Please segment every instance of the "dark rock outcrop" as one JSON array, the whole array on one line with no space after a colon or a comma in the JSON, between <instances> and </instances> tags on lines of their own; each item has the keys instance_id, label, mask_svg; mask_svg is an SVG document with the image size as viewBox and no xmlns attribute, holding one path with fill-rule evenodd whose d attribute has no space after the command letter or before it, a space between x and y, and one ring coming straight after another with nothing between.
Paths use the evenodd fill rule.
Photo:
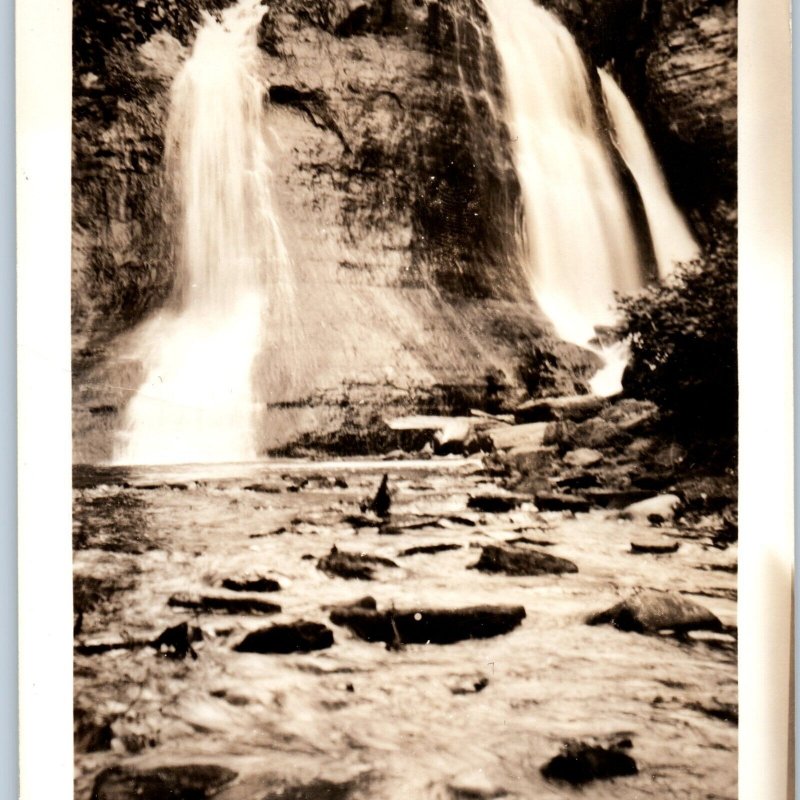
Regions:
<instances>
[{"instance_id":1,"label":"dark rock outcrop","mask_svg":"<svg viewBox=\"0 0 800 800\"><path fill-rule=\"evenodd\" d=\"M532 575L574 573L578 571L578 567L571 561L529 548L514 548L492 545L483 546L479 560L471 567L480 571L494 573L504 573L510 575Z\"/></svg>"},{"instance_id":2,"label":"dark rock outcrop","mask_svg":"<svg viewBox=\"0 0 800 800\"><path fill-rule=\"evenodd\" d=\"M542 773L547 780L564 781L578 786L599 779L607 779L638 774L638 768L634 759L620 747L611 747L607 748L596 745L591 745L581 742L569 742L562 748L563 752L555 757L542 768Z\"/></svg>"},{"instance_id":3,"label":"dark rock outcrop","mask_svg":"<svg viewBox=\"0 0 800 800\"><path fill-rule=\"evenodd\" d=\"M251 576L253 577L231 578L225 578L221 583L222 588L232 591L241 592L275 592L281 589L280 583L276 580L271 578L259 576Z\"/></svg>"},{"instance_id":4,"label":"dark rock outcrop","mask_svg":"<svg viewBox=\"0 0 800 800\"><path fill-rule=\"evenodd\" d=\"M535 495L535 506L541 511L568 511L576 513L582 513L590 511L591 506L590 502L584 496L555 492L540 492Z\"/></svg>"},{"instance_id":5,"label":"dark rock outcrop","mask_svg":"<svg viewBox=\"0 0 800 800\"><path fill-rule=\"evenodd\" d=\"M299 621L288 624L279 624L251 632L238 644L233 648L238 652L273 654L303 653L329 648L335 643L332 631L323 624L306 621Z\"/></svg>"},{"instance_id":6,"label":"dark rock outcrop","mask_svg":"<svg viewBox=\"0 0 800 800\"><path fill-rule=\"evenodd\" d=\"M511 495L477 495L469 498L467 502L467 507L474 510L489 513L505 513L513 510L525 502L530 502L531 498Z\"/></svg>"},{"instance_id":7,"label":"dark rock outcrop","mask_svg":"<svg viewBox=\"0 0 800 800\"><path fill-rule=\"evenodd\" d=\"M464 640L489 638L509 632L518 626L526 615L523 606L477 606L454 609L417 609L384 611L338 610L331 613L331 620L334 624L347 627L360 638L372 642L384 642L388 645L407 644L449 644Z\"/></svg>"},{"instance_id":8,"label":"dark rock outcrop","mask_svg":"<svg viewBox=\"0 0 800 800\"><path fill-rule=\"evenodd\" d=\"M179 800L205 800L212 797L224 786L236 778L237 774L231 770L217 765L201 764L185 764L158 767L150 769L140 769L116 766L104 770L96 777L92 791L92 800Z\"/></svg>"},{"instance_id":9,"label":"dark rock outcrop","mask_svg":"<svg viewBox=\"0 0 800 800\"><path fill-rule=\"evenodd\" d=\"M719 619L707 609L675 593L650 590L645 590L632 595L606 610L592 615L587 620L588 625L611 624L624 632L655 633L664 630L670 630L676 633L683 633L694 630L704 630L719 631L723 626Z\"/></svg>"}]
</instances>

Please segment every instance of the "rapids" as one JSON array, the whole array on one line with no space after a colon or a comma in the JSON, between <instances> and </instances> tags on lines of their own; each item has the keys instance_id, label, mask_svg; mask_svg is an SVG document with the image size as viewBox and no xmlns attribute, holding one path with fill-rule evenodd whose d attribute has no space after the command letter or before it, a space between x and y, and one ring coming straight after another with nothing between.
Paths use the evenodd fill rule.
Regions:
<instances>
[{"instance_id":1,"label":"rapids","mask_svg":"<svg viewBox=\"0 0 800 800\"><path fill-rule=\"evenodd\" d=\"M737 727L700 710L736 701L736 643L643 636L583 624L585 617L638 586L676 590L709 608L727 625L736 623L736 547L724 551L711 547L705 530L663 527L660 534L680 542L680 551L668 556L630 555L630 538L653 530L597 511L572 517L527 506L506 514L484 514L466 509L469 494L498 491L477 460L450 458L426 462L277 462L185 468L81 469L76 481L74 566L78 591L106 598L84 615L81 641L154 636L184 619L204 630L196 661L159 658L151 649L75 657L76 703L114 721L113 751L76 754L76 797L88 797L93 778L103 766L211 762L238 771L240 784L218 794L218 800L272 797L280 780L306 784L319 777L337 784L362 775L362 789L333 796L387 800L462 797L447 787L467 783L505 788L507 798L563 798L576 790L544 781L538 770L567 739L624 735L631 738L640 775L590 785L585 796L622 799L736 797ZM401 653L361 641L330 623L325 606L349 601L372 594L381 608L411 606L447 607L485 603L523 604L528 614L519 628L498 638L447 645L409 645ZM166 606L172 593L212 590L223 579L253 571L277 578L283 589L261 596L284 607L282 613L267 617L194 614ZM480 552L475 546L521 536L553 543L539 548L574 561L580 572L564 576L512 577L470 571ZM231 649L253 628L300 619L329 624L336 638L333 648L303 655L240 654ZM397 516L460 518L389 537L367 527L357 531L342 519L375 491L383 471L389 471ZM372 581L332 579L315 567L334 543L341 549L392 558L400 568L381 570ZM403 548L453 542L461 548L433 555L399 556ZM276 494L243 488L255 484L270 486ZM348 488L333 487L334 477L344 478ZM469 688L486 679L482 692Z\"/></svg>"}]
</instances>

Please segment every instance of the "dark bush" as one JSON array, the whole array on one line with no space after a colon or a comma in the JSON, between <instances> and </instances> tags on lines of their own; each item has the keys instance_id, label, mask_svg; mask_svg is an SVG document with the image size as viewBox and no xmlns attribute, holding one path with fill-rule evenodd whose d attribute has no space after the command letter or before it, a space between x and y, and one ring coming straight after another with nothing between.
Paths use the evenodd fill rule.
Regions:
<instances>
[{"instance_id":1,"label":"dark bush","mask_svg":"<svg viewBox=\"0 0 800 800\"><path fill-rule=\"evenodd\" d=\"M619 299L623 319L619 333L630 338L632 355L623 380L626 395L654 401L661 407L670 434L683 441L690 450L703 459L721 458L730 464L736 453L738 410L737 335L737 260L734 240L726 237L703 259L680 268L664 284L651 286L638 295Z\"/></svg>"}]
</instances>

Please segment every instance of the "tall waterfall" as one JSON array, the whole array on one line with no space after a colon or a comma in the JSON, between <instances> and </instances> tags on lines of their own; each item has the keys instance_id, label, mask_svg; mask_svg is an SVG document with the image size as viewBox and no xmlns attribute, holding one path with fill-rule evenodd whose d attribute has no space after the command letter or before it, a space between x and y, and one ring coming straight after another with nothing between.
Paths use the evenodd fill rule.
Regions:
<instances>
[{"instance_id":1,"label":"tall waterfall","mask_svg":"<svg viewBox=\"0 0 800 800\"><path fill-rule=\"evenodd\" d=\"M604 100L613 128L614 137L618 148L638 185L646 213L655 252L660 278L666 277L677 264L691 261L699 255L699 248L694 240L682 215L673 202L664 176L642 125L628 100L612 76L604 69L599 70Z\"/></svg>"},{"instance_id":2,"label":"tall waterfall","mask_svg":"<svg viewBox=\"0 0 800 800\"><path fill-rule=\"evenodd\" d=\"M594 106L591 84L583 58L572 36L554 15L531 0L483 0L503 72L506 101L506 119L511 135L514 159L522 194L523 222L518 244L520 258L533 296L562 339L596 349L607 364L592 384L597 393L609 393L617 389L626 357L623 344L603 351L591 344L596 335L595 327L614 323L614 292L633 292L643 285L642 259L626 199ZM621 152L640 187L662 270L674 261L696 253L684 223L680 238L674 239L675 219L679 220L638 120L617 86L605 74L606 99Z\"/></svg>"},{"instance_id":3,"label":"tall waterfall","mask_svg":"<svg viewBox=\"0 0 800 800\"><path fill-rule=\"evenodd\" d=\"M265 136L262 87L257 80L255 27L264 10L258 0L241 0L216 19L207 15L188 59L173 83L165 156L174 194L174 229L177 264L176 288L171 306L149 321L135 334L136 356L145 364L146 378L127 408L127 424L116 440L114 461L119 464L213 462L248 460L255 457L255 400L251 372L255 358L264 347L265 331L270 325L286 325L286 310L293 305L293 269L279 228L270 188L270 154Z\"/></svg>"}]
</instances>

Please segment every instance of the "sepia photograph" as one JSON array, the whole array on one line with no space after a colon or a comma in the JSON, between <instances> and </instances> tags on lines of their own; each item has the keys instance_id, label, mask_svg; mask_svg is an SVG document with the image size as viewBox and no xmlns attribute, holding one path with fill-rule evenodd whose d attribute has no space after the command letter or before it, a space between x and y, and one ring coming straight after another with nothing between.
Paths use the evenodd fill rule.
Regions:
<instances>
[{"instance_id":1,"label":"sepia photograph","mask_svg":"<svg viewBox=\"0 0 800 800\"><path fill-rule=\"evenodd\" d=\"M72 787L76 800L437 800L593 798L731 800L739 798L739 334L738 5L736 0L71 0L70 382L71 388Z\"/></svg>"}]
</instances>

